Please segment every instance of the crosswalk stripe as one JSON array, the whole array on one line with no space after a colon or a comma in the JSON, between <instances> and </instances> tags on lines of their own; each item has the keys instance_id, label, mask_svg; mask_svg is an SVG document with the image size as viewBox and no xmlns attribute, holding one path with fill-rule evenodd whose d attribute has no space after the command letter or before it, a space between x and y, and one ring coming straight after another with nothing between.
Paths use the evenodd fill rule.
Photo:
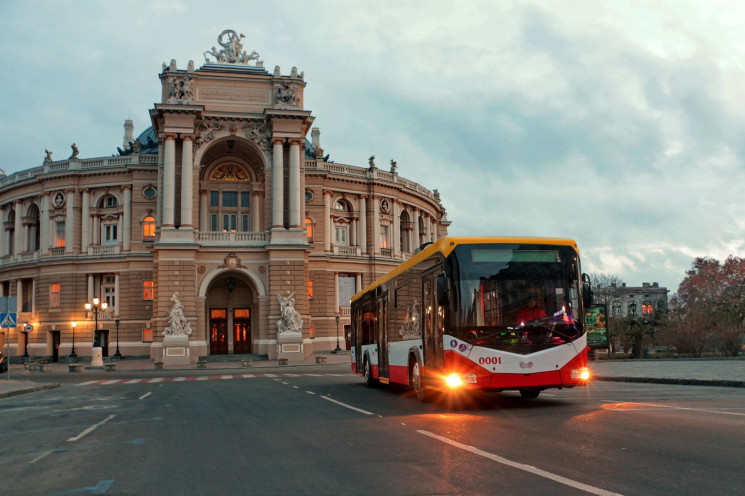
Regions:
<instances>
[{"instance_id":1,"label":"crosswalk stripe","mask_svg":"<svg viewBox=\"0 0 745 496\"><path fill-rule=\"evenodd\" d=\"M102 380L88 381L76 384L80 386L103 385L122 385L141 384L195 381L222 380L226 380L246 378L273 378L277 380L284 378L313 377L342 377L346 374L275 374L248 373L244 374L222 375L198 376L159 377L151 378Z\"/></svg>"}]
</instances>

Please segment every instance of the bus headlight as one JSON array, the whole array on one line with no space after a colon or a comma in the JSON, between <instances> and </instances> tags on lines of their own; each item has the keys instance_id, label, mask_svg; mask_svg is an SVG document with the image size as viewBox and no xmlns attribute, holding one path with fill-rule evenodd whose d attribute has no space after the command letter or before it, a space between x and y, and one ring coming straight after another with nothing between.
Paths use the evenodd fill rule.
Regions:
<instances>
[{"instance_id":1,"label":"bus headlight","mask_svg":"<svg viewBox=\"0 0 745 496\"><path fill-rule=\"evenodd\" d=\"M573 379L588 380L590 377L590 373L588 368L586 367L581 367L583 368L576 369L572 369L571 372L571 378Z\"/></svg>"},{"instance_id":2,"label":"bus headlight","mask_svg":"<svg viewBox=\"0 0 745 496\"><path fill-rule=\"evenodd\" d=\"M477 384L477 378L475 373L461 374L453 373L445 377L445 382L449 388L456 388L461 386L464 384Z\"/></svg>"}]
</instances>

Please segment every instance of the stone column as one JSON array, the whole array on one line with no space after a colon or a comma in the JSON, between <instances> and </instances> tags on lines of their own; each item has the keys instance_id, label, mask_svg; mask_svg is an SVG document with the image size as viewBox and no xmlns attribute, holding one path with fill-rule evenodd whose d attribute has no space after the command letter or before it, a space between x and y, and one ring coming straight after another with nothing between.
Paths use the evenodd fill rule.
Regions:
<instances>
[{"instance_id":1,"label":"stone column","mask_svg":"<svg viewBox=\"0 0 745 496\"><path fill-rule=\"evenodd\" d=\"M40 255L47 255L49 251L49 245L48 241L49 235L48 233L49 229L49 194L45 192L41 194L41 207L39 223ZM0 231L0 239L2 239L2 234ZM1 249L0 251L0 256L2 256ZM4 228L2 228L3 232Z\"/></svg>"},{"instance_id":2,"label":"stone column","mask_svg":"<svg viewBox=\"0 0 745 496\"><path fill-rule=\"evenodd\" d=\"M163 228L174 228L175 206L175 144L176 134L165 134L164 182L163 190Z\"/></svg>"},{"instance_id":3,"label":"stone column","mask_svg":"<svg viewBox=\"0 0 745 496\"><path fill-rule=\"evenodd\" d=\"M6 216L6 212L4 208L0 208L0 257L6 256L6 250L7 238L5 224ZM2 287L2 284L0 284L0 287Z\"/></svg>"},{"instance_id":4,"label":"stone column","mask_svg":"<svg viewBox=\"0 0 745 496\"><path fill-rule=\"evenodd\" d=\"M431 236L431 218L428 214L425 218L425 232L426 230L425 238L425 242L430 242L432 241Z\"/></svg>"},{"instance_id":5,"label":"stone column","mask_svg":"<svg viewBox=\"0 0 745 496\"><path fill-rule=\"evenodd\" d=\"M181 134L182 141L181 192L181 219L180 228L193 228L193 157L193 142L194 136L189 134Z\"/></svg>"},{"instance_id":6,"label":"stone column","mask_svg":"<svg viewBox=\"0 0 745 496\"><path fill-rule=\"evenodd\" d=\"M157 188L158 193L156 207L156 217L157 219L156 224L162 226L163 224L163 214L164 192L164 177L165 173L164 170L165 148L163 137L158 137L158 165Z\"/></svg>"},{"instance_id":7,"label":"stone column","mask_svg":"<svg viewBox=\"0 0 745 496\"><path fill-rule=\"evenodd\" d=\"M358 226L358 218L353 216L350 221L350 246L354 247L358 246L358 238L357 234Z\"/></svg>"},{"instance_id":8,"label":"stone column","mask_svg":"<svg viewBox=\"0 0 745 496\"><path fill-rule=\"evenodd\" d=\"M289 197L288 208L289 224L291 228L301 228L300 215L301 196L300 191L300 145L302 141L298 139L289 140L290 144L289 165L289 186L288 191Z\"/></svg>"},{"instance_id":9,"label":"stone column","mask_svg":"<svg viewBox=\"0 0 745 496\"><path fill-rule=\"evenodd\" d=\"M324 248L325 252L331 252L331 233L332 229L331 208L331 190L323 190L324 200L324 220L323 218L324 226Z\"/></svg>"},{"instance_id":10,"label":"stone column","mask_svg":"<svg viewBox=\"0 0 745 496\"><path fill-rule=\"evenodd\" d=\"M334 276L334 306L333 306L335 314L339 314L340 309L339 304L339 273L335 273Z\"/></svg>"},{"instance_id":11,"label":"stone column","mask_svg":"<svg viewBox=\"0 0 745 496\"><path fill-rule=\"evenodd\" d=\"M90 190L86 188L82 190L82 204L81 227L81 253L87 253L91 240L90 232L91 228L90 205Z\"/></svg>"},{"instance_id":12,"label":"stone column","mask_svg":"<svg viewBox=\"0 0 745 496\"><path fill-rule=\"evenodd\" d=\"M123 188L123 229L123 243L122 248L124 252L129 252L131 249L132 227L132 185L125 185Z\"/></svg>"},{"instance_id":13,"label":"stone column","mask_svg":"<svg viewBox=\"0 0 745 496\"><path fill-rule=\"evenodd\" d=\"M23 287L22 278L21 280L20 278L16 280L16 287L17 309L17 313L21 313L23 310L23 293L22 291Z\"/></svg>"},{"instance_id":14,"label":"stone column","mask_svg":"<svg viewBox=\"0 0 745 496\"><path fill-rule=\"evenodd\" d=\"M358 272L355 276L355 291L358 292L362 290L362 274Z\"/></svg>"},{"instance_id":15,"label":"stone column","mask_svg":"<svg viewBox=\"0 0 745 496\"><path fill-rule=\"evenodd\" d=\"M14 203L15 216L14 233L14 252L16 259L20 259L23 248L24 239L23 230L22 219L23 215L22 211L24 206L20 200L16 200Z\"/></svg>"},{"instance_id":16,"label":"stone column","mask_svg":"<svg viewBox=\"0 0 745 496\"><path fill-rule=\"evenodd\" d=\"M88 274L88 279L87 298L86 302L91 302L93 297L94 297L94 278L93 274Z\"/></svg>"},{"instance_id":17,"label":"stone column","mask_svg":"<svg viewBox=\"0 0 745 496\"><path fill-rule=\"evenodd\" d=\"M251 195L250 218L250 224L249 229L253 232L261 232L261 226L260 228L261 220L261 191L252 191Z\"/></svg>"},{"instance_id":18,"label":"stone column","mask_svg":"<svg viewBox=\"0 0 745 496\"><path fill-rule=\"evenodd\" d=\"M419 225L419 212L418 208L413 208L413 220L412 224L411 247L412 253L419 248L420 244Z\"/></svg>"},{"instance_id":19,"label":"stone column","mask_svg":"<svg viewBox=\"0 0 745 496\"><path fill-rule=\"evenodd\" d=\"M394 257L400 257L401 250L400 227L400 206L399 202L394 200L393 203L393 228L392 237L393 251Z\"/></svg>"},{"instance_id":20,"label":"stone column","mask_svg":"<svg viewBox=\"0 0 745 496\"><path fill-rule=\"evenodd\" d=\"M372 243L374 255L380 255L380 212L379 197L372 197L373 215L373 243Z\"/></svg>"},{"instance_id":21,"label":"stone column","mask_svg":"<svg viewBox=\"0 0 745 496\"><path fill-rule=\"evenodd\" d=\"M273 147L272 168L272 229L284 228L284 215L283 206L284 202L283 193L283 148L284 138L272 138Z\"/></svg>"},{"instance_id":22,"label":"stone column","mask_svg":"<svg viewBox=\"0 0 745 496\"><path fill-rule=\"evenodd\" d=\"M360 211L359 234L359 242L361 249L362 254L366 254L368 252L367 239L367 210L366 205L367 195L360 195Z\"/></svg>"},{"instance_id":23,"label":"stone column","mask_svg":"<svg viewBox=\"0 0 745 496\"><path fill-rule=\"evenodd\" d=\"M209 214L209 192L207 189L203 189L200 191L200 195L199 210L200 214L199 221L199 230L203 233L211 230Z\"/></svg>"},{"instance_id":24,"label":"stone column","mask_svg":"<svg viewBox=\"0 0 745 496\"><path fill-rule=\"evenodd\" d=\"M65 190L66 202L65 231L65 254L71 254L74 250L74 229L75 225L74 218L75 190Z\"/></svg>"},{"instance_id":25,"label":"stone column","mask_svg":"<svg viewBox=\"0 0 745 496\"><path fill-rule=\"evenodd\" d=\"M120 314L121 301L120 294L120 276L118 272L115 275L115 296L114 315L118 318Z\"/></svg>"}]
</instances>

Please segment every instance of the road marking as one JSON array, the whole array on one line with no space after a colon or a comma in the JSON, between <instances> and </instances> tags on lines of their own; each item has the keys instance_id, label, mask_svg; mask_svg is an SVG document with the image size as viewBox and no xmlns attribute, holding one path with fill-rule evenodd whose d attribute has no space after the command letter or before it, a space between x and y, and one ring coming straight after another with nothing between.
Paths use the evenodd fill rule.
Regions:
<instances>
[{"instance_id":1,"label":"road marking","mask_svg":"<svg viewBox=\"0 0 745 496\"><path fill-rule=\"evenodd\" d=\"M147 392L149 393L146 393L139 397L139 400L142 400L151 394L151 392Z\"/></svg>"},{"instance_id":2,"label":"road marking","mask_svg":"<svg viewBox=\"0 0 745 496\"><path fill-rule=\"evenodd\" d=\"M312 391L304 391L307 393L312 395L316 395L316 393Z\"/></svg>"},{"instance_id":3,"label":"road marking","mask_svg":"<svg viewBox=\"0 0 745 496\"><path fill-rule=\"evenodd\" d=\"M46 451L33 459L28 463L33 464L47 456L52 453L54 452L52 451Z\"/></svg>"},{"instance_id":4,"label":"road marking","mask_svg":"<svg viewBox=\"0 0 745 496\"><path fill-rule=\"evenodd\" d=\"M320 397L324 399L337 404L346 408L368 415L375 415L371 412L369 412L352 406L342 402L338 401L327 396L322 396Z\"/></svg>"},{"instance_id":5,"label":"road marking","mask_svg":"<svg viewBox=\"0 0 745 496\"><path fill-rule=\"evenodd\" d=\"M133 379L105 380L95 380L78 383L77 386L84 386L123 385L157 383L162 387L164 383L173 382L219 380L223 380L247 378L270 378L278 382L283 382L282 377L344 377L348 375L344 374L272 374L250 373L248 374L219 375L203 376L190 376L164 377Z\"/></svg>"},{"instance_id":6,"label":"road marking","mask_svg":"<svg viewBox=\"0 0 745 496\"><path fill-rule=\"evenodd\" d=\"M592 494L604 496L622 496L618 493L612 492L563 477L537 468L532 466L516 462L471 446L463 444L448 438L440 436L425 430L417 430L416 432L430 437L450 445L514 468L528 472Z\"/></svg>"},{"instance_id":7,"label":"road marking","mask_svg":"<svg viewBox=\"0 0 745 496\"><path fill-rule=\"evenodd\" d=\"M55 493L48 495L49 496L58 496L74 494L82 493L97 494L105 494L114 482L114 480L104 480L99 482L96 486L73 489Z\"/></svg>"},{"instance_id":8,"label":"road marking","mask_svg":"<svg viewBox=\"0 0 745 496\"><path fill-rule=\"evenodd\" d=\"M101 425L102 425L115 417L117 415L111 415L99 423L89 427L76 436L68 439L67 441L70 442L76 441L80 439L94 430Z\"/></svg>"},{"instance_id":9,"label":"road marking","mask_svg":"<svg viewBox=\"0 0 745 496\"><path fill-rule=\"evenodd\" d=\"M710 413L716 413L726 415L745 416L745 413L730 412L701 408L682 407L669 405L664 405L651 403L629 402L616 402L608 400L602 400L607 403L619 403L623 405L638 405L655 408L656 409L669 409ZM637 408L619 408L614 411L637 411L643 409Z\"/></svg>"},{"instance_id":10,"label":"road marking","mask_svg":"<svg viewBox=\"0 0 745 496\"><path fill-rule=\"evenodd\" d=\"M187 378L185 377L177 377L173 379L173 382L181 382L186 381Z\"/></svg>"}]
</instances>

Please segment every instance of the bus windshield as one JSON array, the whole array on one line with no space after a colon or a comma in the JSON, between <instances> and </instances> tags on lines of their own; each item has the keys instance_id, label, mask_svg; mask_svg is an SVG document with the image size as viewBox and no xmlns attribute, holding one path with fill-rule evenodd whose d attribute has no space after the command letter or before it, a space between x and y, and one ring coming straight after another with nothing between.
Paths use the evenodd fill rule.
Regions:
<instances>
[{"instance_id":1,"label":"bus windshield","mask_svg":"<svg viewBox=\"0 0 745 496\"><path fill-rule=\"evenodd\" d=\"M577 253L569 246L492 244L464 244L456 247L449 259L453 285L449 319L449 334L471 344L523 354L527 354L574 341L584 333L579 303L579 265Z\"/></svg>"}]
</instances>

